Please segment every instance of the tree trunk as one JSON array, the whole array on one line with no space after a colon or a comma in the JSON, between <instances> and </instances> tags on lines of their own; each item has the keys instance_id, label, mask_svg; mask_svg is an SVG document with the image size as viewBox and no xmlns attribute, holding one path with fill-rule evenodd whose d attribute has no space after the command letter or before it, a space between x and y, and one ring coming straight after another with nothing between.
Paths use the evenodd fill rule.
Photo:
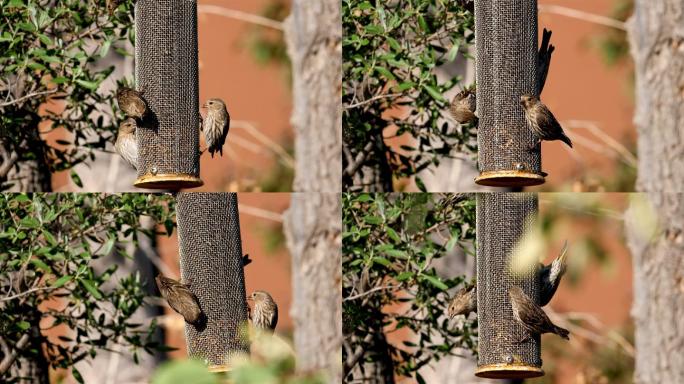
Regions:
<instances>
[{"instance_id":1,"label":"tree trunk","mask_svg":"<svg viewBox=\"0 0 684 384\"><path fill-rule=\"evenodd\" d=\"M629 247L633 255L634 283L634 298L632 312L635 323L636 367L634 383L684 383L684 324L681 320L684 316L684 237L684 194L651 194L632 195L632 200L625 221Z\"/></svg>"},{"instance_id":2,"label":"tree trunk","mask_svg":"<svg viewBox=\"0 0 684 384\"><path fill-rule=\"evenodd\" d=\"M0 152L0 168L4 168L0 171L0 185L4 185L9 192L49 192L52 190L51 183L51 174L46 164L42 163L44 158L42 154L38 160L24 160L20 159L21 155L16 153L17 149L11 149L3 142L3 148ZM19 147L30 146L37 148L41 148L44 144L39 140L31 144L24 143ZM36 148L33 152L39 153ZM19 152L23 151L19 148Z\"/></svg>"},{"instance_id":3,"label":"tree trunk","mask_svg":"<svg viewBox=\"0 0 684 384\"><path fill-rule=\"evenodd\" d=\"M634 197L626 216L626 232L634 263L634 301L632 311L635 322L636 364L635 383L672 382L684 382L684 325L680 320L684 314L684 245L684 195L675 193L684 191L684 37L684 3L680 0L665 0L659 1L635 0L634 13L628 24L629 37L635 65L636 93L636 109L634 121L637 128L639 161L638 167L637 190L650 193ZM652 215L659 227L644 225Z\"/></svg>"},{"instance_id":4,"label":"tree trunk","mask_svg":"<svg viewBox=\"0 0 684 384\"><path fill-rule=\"evenodd\" d=\"M293 112L291 120L295 130L296 165L293 191L308 193L292 195L291 205L285 216L284 231L292 258L293 300L291 314L295 324L294 339L298 370L304 372L323 370L327 373L329 383L341 383L341 203L339 193L341 189L341 52L342 47L341 6L339 0L321 0L317 1L293 0L291 13L285 24L286 39L293 70Z\"/></svg>"},{"instance_id":5,"label":"tree trunk","mask_svg":"<svg viewBox=\"0 0 684 384\"><path fill-rule=\"evenodd\" d=\"M637 190L647 192L684 192L684 3L680 0L635 0L634 13L628 25L631 50L635 65L636 95L636 109L634 121L637 128L639 161L638 167Z\"/></svg>"},{"instance_id":6,"label":"tree trunk","mask_svg":"<svg viewBox=\"0 0 684 384\"><path fill-rule=\"evenodd\" d=\"M291 313L295 326L294 339L298 369L301 373L321 370L326 371L330 383L342 383L341 354L342 343L341 268L341 203L339 194L325 193L292 194L292 201L285 218L285 231L288 247L292 255L293 299Z\"/></svg>"},{"instance_id":7,"label":"tree trunk","mask_svg":"<svg viewBox=\"0 0 684 384\"><path fill-rule=\"evenodd\" d=\"M324 192L337 193L341 191L341 136L341 81L342 49L341 4L339 0L321 0L315 1L293 0L291 15L287 18L285 30L289 56L292 62L293 72L293 112L291 120L295 130L295 150L297 158L293 191L306 192Z\"/></svg>"}]
</instances>

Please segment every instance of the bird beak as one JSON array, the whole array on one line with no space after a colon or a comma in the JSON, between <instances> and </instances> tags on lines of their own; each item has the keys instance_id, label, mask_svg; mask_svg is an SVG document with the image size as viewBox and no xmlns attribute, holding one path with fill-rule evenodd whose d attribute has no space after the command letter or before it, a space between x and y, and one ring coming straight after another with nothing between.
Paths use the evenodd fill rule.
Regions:
<instances>
[{"instance_id":1,"label":"bird beak","mask_svg":"<svg viewBox=\"0 0 684 384\"><path fill-rule=\"evenodd\" d=\"M250 296L248 296L247 299L249 301L253 301L253 298Z\"/></svg>"}]
</instances>

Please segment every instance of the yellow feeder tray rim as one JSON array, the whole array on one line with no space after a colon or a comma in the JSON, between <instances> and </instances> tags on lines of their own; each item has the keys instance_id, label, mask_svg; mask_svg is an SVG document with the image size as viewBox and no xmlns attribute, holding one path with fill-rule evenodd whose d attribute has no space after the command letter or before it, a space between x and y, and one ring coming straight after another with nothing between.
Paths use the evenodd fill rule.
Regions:
<instances>
[{"instance_id":1,"label":"yellow feeder tray rim","mask_svg":"<svg viewBox=\"0 0 684 384\"><path fill-rule=\"evenodd\" d=\"M200 178L194 175L188 174L145 174L134 181L134 186L139 188L160 189L171 189L192 188L201 187L204 183Z\"/></svg>"},{"instance_id":2,"label":"yellow feeder tray rim","mask_svg":"<svg viewBox=\"0 0 684 384\"><path fill-rule=\"evenodd\" d=\"M539 367L523 364L514 364L502 363L500 364L491 364L479 366L475 372L476 376L484 378L503 379L526 378L530 378L539 377L544 375L544 371Z\"/></svg>"},{"instance_id":3,"label":"yellow feeder tray rim","mask_svg":"<svg viewBox=\"0 0 684 384\"><path fill-rule=\"evenodd\" d=\"M516 187L533 186L543 184L545 181L545 174L516 170L501 170L497 171L482 171L479 176L475 178L475 183L486 186L503 187Z\"/></svg>"}]
</instances>

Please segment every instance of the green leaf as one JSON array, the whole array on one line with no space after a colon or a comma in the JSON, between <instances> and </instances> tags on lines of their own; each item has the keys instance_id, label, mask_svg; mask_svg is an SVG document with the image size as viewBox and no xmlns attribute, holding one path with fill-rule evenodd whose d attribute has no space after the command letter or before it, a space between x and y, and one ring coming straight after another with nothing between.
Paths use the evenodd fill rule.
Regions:
<instances>
[{"instance_id":1,"label":"green leaf","mask_svg":"<svg viewBox=\"0 0 684 384\"><path fill-rule=\"evenodd\" d=\"M395 230L390 227L386 227L386 231L389 237L396 243L400 243L401 240L399 236Z\"/></svg>"},{"instance_id":2,"label":"green leaf","mask_svg":"<svg viewBox=\"0 0 684 384\"><path fill-rule=\"evenodd\" d=\"M390 80L395 80L395 76L387 69L383 67L375 67L374 69L380 74Z\"/></svg>"},{"instance_id":3,"label":"green leaf","mask_svg":"<svg viewBox=\"0 0 684 384\"><path fill-rule=\"evenodd\" d=\"M367 224L377 225L382 224L383 220L381 217L376 216L372 216L368 215L363 218L364 222L369 223Z\"/></svg>"},{"instance_id":4,"label":"green leaf","mask_svg":"<svg viewBox=\"0 0 684 384\"><path fill-rule=\"evenodd\" d=\"M85 279L79 281L81 284L95 299L100 300L102 299L102 295L100 291L96 288L93 281Z\"/></svg>"},{"instance_id":5,"label":"green leaf","mask_svg":"<svg viewBox=\"0 0 684 384\"><path fill-rule=\"evenodd\" d=\"M75 185L79 187L79 188L83 188L83 184L81 179L79 175L73 170L71 170L70 175L71 178Z\"/></svg>"},{"instance_id":6,"label":"green leaf","mask_svg":"<svg viewBox=\"0 0 684 384\"><path fill-rule=\"evenodd\" d=\"M31 324L29 322L25 321L20 321L16 323L18 328L23 331L28 330L31 326Z\"/></svg>"},{"instance_id":7,"label":"green leaf","mask_svg":"<svg viewBox=\"0 0 684 384\"><path fill-rule=\"evenodd\" d=\"M425 275L421 275L421 277L428 281L428 282L436 288L440 289L440 290L444 291L448 290L448 286L442 282L439 278L430 275L424 274Z\"/></svg>"},{"instance_id":8,"label":"green leaf","mask_svg":"<svg viewBox=\"0 0 684 384\"><path fill-rule=\"evenodd\" d=\"M446 100L439 91L438 91L434 88L428 85L424 84L423 87L433 99L434 99L441 102L446 102Z\"/></svg>"},{"instance_id":9,"label":"green leaf","mask_svg":"<svg viewBox=\"0 0 684 384\"><path fill-rule=\"evenodd\" d=\"M39 259L34 258L30 260L30 263L34 265L37 268L42 270L46 272L50 272L52 270L51 267L46 264L46 263Z\"/></svg>"},{"instance_id":10,"label":"green leaf","mask_svg":"<svg viewBox=\"0 0 684 384\"><path fill-rule=\"evenodd\" d=\"M397 275L395 278L397 281L402 282L408 280L414 276L414 273L409 271L404 271Z\"/></svg>"},{"instance_id":11,"label":"green leaf","mask_svg":"<svg viewBox=\"0 0 684 384\"><path fill-rule=\"evenodd\" d=\"M40 224L39 220L33 217L27 216L20 220L19 223L20 226L23 227L34 229L39 227L41 225Z\"/></svg>"},{"instance_id":12,"label":"green leaf","mask_svg":"<svg viewBox=\"0 0 684 384\"><path fill-rule=\"evenodd\" d=\"M76 83L85 88L94 91L95 89L96 91L99 86L99 82L87 81L79 79L75 81Z\"/></svg>"},{"instance_id":13,"label":"green leaf","mask_svg":"<svg viewBox=\"0 0 684 384\"><path fill-rule=\"evenodd\" d=\"M66 275L68 276L63 276L55 281L51 286L53 288L59 288L63 286L72 279L72 276Z\"/></svg>"},{"instance_id":14,"label":"green leaf","mask_svg":"<svg viewBox=\"0 0 684 384\"><path fill-rule=\"evenodd\" d=\"M373 257L371 260L375 263L388 267L391 263L388 259L381 257Z\"/></svg>"}]
</instances>

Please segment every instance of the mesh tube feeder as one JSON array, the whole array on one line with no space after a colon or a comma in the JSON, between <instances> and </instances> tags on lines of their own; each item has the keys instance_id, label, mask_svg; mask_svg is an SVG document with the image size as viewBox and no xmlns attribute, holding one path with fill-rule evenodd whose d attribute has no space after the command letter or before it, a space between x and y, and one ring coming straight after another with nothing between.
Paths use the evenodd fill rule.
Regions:
<instances>
[{"instance_id":1,"label":"mesh tube feeder","mask_svg":"<svg viewBox=\"0 0 684 384\"><path fill-rule=\"evenodd\" d=\"M136 71L136 83L139 91L143 91L150 111L145 119L139 126L136 134L139 151L138 160L138 177L134 183L135 187L174 190L201 186L203 182L199 177L199 123L197 9L196 0L137 0L135 7L135 26L136 40L135 49Z\"/></svg>"},{"instance_id":2,"label":"mesh tube feeder","mask_svg":"<svg viewBox=\"0 0 684 384\"><path fill-rule=\"evenodd\" d=\"M478 126L478 166L480 173L475 182L481 185L503 187L516 187L537 185L545 183L545 175L541 170L541 153L539 148L530 149L536 141L524 118L524 113L519 97L524 94L539 94L537 82L537 0L475 0L475 28L477 56L476 67Z\"/></svg>"},{"instance_id":3,"label":"mesh tube feeder","mask_svg":"<svg viewBox=\"0 0 684 384\"><path fill-rule=\"evenodd\" d=\"M190 282L190 289L197 297L206 320L199 327L185 323L185 333L189 356L205 361L213 372L229 371L228 363L230 358L238 354L249 353L248 338L243 328L247 322L247 310L237 198L236 193L178 193L177 198L177 220L180 256L181 275L184 280Z\"/></svg>"},{"instance_id":4,"label":"mesh tube feeder","mask_svg":"<svg viewBox=\"0 0 684 384\"><path fill-rule=\"evenodd\" d=\"M479 344L478 367L474 375L487 378L529 378L543 375L541 356L540 336L538 335L521 342L529 333L514 319L508 292L513 285L519 286L532 299L538 302L540 288L535 264L525 267L523 271L513 272L510 263L514 248L523 239L538 212L538 202L536 194L520 193L482 193L477 195L477 309L479 333Z\"/></svg>"}]
</instances>

